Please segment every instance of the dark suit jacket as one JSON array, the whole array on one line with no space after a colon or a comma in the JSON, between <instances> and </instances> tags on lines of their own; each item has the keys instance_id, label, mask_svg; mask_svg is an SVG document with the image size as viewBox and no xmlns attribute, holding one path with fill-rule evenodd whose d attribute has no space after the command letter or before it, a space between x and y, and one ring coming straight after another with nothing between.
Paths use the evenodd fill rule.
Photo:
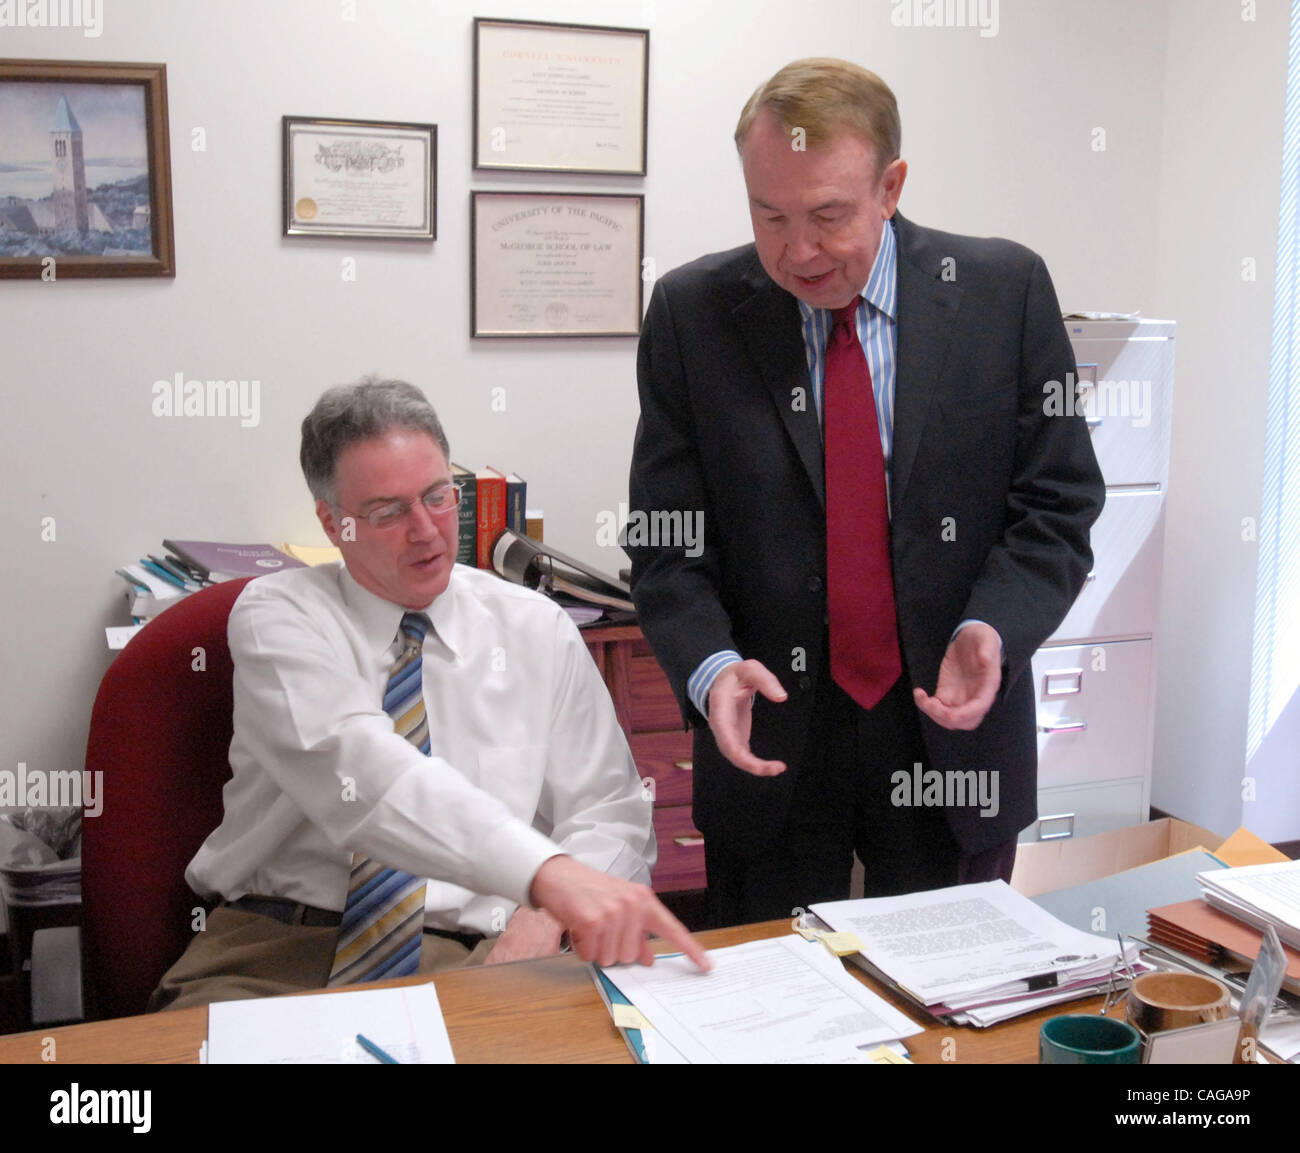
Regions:
<instances>
[{"instance_id":1,"label":"dark suit jacket","mask_svg":"<svg viewBox=\"0 0 1300 1153\"><path fill-rule=\"evenodd\" d=\"M695 732L694 814L699 829L745 849L758 849L780 829L804 752L815 684L825 659L826 555L824 474L819 420L812 397L796 299L766 277L752 245L696 260L657 281L639 345L640 413L630 478L630 508L703 513L703 552L690 558L682 547L631 547L633 594L643 629ZM1027 663L1070 608L1091 565L1088 531L1104 503L1104 489L1083 418L1046 415L1044 387L1076 369L1047 268L1034 253L1009 241L961 237L918 227L895 215L898 288L897 368L892 458L891 541L897 615L906 680L933 693L950 634L963 618L986 620L1003 637L1005 661L999 697L977 731L952 733L921 717L928 769L998 772L999 812L985 817L973 804L947 810L950 827L966 852L978 852L1010 839L1036 816L1035 700ZM685 693L688 676L711 653L732 648L770 668L791 694L783 705L756 698L751 746L757 755L789 765L779 777L755 778L727 763Z\"/></svg>"}]
</instances>

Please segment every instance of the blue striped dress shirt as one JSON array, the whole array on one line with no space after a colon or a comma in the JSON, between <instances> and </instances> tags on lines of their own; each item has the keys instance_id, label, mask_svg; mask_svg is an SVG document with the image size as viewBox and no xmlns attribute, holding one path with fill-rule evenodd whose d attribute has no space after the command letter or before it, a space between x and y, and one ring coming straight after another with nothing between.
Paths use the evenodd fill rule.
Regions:
<instances>
[{"instance_id":1,"label":"blue striped dress shirt","mask_svg":"<svg viewBox=\"0 0 1300 1153\"><path fill-rule=\"evenodd\" d=\"M894 419L897 331L897 278L896 245L893 222L888 220L882 230L881 241L867 282L861 291L856 316L857 334L865 354L872 381L886 474L887 500L890 496L892 439ZM823 421L823 402L826 346L832 323L832 313L825 309L817 309L800 300L799 306L809 376L820 427ZM708 656L688 678L687 693L695 707L706 716L709 692L717 676L725 667L742 659L735 650L725 650Z\"/></svg>"}]
</instances>

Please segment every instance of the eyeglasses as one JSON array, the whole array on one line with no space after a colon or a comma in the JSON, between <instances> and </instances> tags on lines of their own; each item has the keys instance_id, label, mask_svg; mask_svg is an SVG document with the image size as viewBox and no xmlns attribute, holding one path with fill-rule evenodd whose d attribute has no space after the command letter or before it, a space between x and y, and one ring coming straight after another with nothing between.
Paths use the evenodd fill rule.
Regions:
<instances>
[{"instance_id":1,"label":"eyeglasses","mask_svg":"<svg viewBox=\"0 0 1300 1153\"><path fill-rule=\"evenodd\" d=\"M433 486L417 499L431 515L441 515L455 510L461 502L463 485L459 483L446 483ZM394 527L405 519L413 507L411 501L397 500L373 508L364 513L352 514L363 519L373 528L382 530Z\"/></svg>"}]
</instances>

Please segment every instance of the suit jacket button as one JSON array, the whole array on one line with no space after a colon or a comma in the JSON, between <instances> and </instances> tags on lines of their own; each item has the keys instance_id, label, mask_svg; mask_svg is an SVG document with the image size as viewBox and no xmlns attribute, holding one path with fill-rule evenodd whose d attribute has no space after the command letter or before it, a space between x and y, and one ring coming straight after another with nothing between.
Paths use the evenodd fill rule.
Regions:
<instances>
[{"instance_id":1,"label":"suit jacket button","mask_svg":"<svg viewBox=\"0 0 1300 1153\"><path fill-rule=\"evenodd\" d=\"M812 685L812 681L811 677L805 674L800 676L797 681L798 687L801 691L807 691L811 689Z\"/></svg>"},{"instance_id":2,"label":"suit jacket button","mask_svg":"<svg viewBox=\"0 0 1300 1153\"><path fill-rule=\"evenodd\" d=\"M807 587L810 592L817 593L822 591L824 582L820 575L814 574L808 578Z\"/></svg>"}]
</instances>

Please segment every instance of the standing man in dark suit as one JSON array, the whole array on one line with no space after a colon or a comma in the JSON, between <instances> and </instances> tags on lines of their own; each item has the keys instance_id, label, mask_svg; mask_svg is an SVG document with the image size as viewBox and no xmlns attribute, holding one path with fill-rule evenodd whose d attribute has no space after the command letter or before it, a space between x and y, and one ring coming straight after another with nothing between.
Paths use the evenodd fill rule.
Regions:
<instances>
[{"instance_id":1,"label":"standing man in dark suit","mask_svg":"<svg viewBox=\"0 0 1300 1153\"><path fill-rule=\"evenodd\" d=\"M972 239L919 228L895 213L907 173L894 94L875 74L843 61L811 58L790 64L753 93L736 133L756 244L696 260L656 284L640 343L638 369L641 409L629 484L634 511L703 514L703 549L670 539L629 548L639 619L695 733L694 814L705 841L711 914L719 925L789 915L794 907L847 896L854 853L865 863L868 896L1010 876L1017 832L1036 817L1036 742L1029 658L1065 616L1092 564L1088 536L1105 492L1082 417L1053 415L1076 367L1047 270L1036 255L1008 241Z\"/></svg>"}]
</instances>

